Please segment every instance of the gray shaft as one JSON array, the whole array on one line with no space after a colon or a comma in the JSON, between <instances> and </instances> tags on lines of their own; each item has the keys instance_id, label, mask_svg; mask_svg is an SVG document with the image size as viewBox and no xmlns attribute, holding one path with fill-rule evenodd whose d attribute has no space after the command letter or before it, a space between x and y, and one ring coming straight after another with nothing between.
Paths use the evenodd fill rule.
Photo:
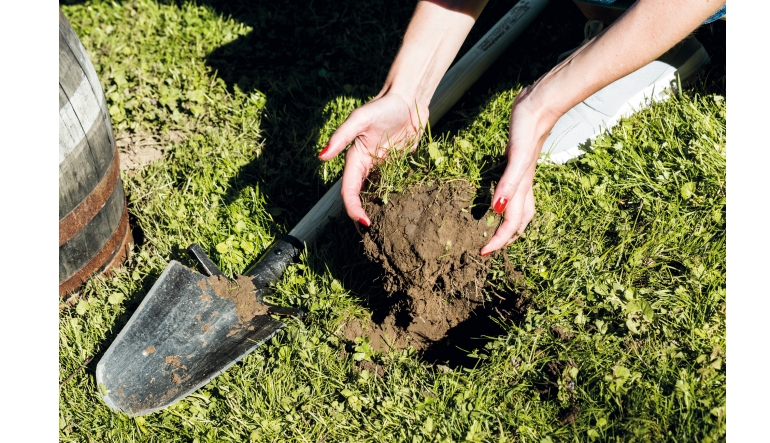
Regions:
<instances>
[{"instance_id":1,"label":"gray shaft","mask_svg":"<svg viewBox=\"0 0 770 443\"><path fill-rule=\"evenodd\" d=\"M549 0L521 0L507 13L459 60L447 71L437 88L429 106L430 110L429 123L434 126L502 53L526 28L543 9ZM289 234L302 242L311 242L325 226L331 218L337 217L343 210L341 179L336 182Z\"/></svg>"}]
</instances>

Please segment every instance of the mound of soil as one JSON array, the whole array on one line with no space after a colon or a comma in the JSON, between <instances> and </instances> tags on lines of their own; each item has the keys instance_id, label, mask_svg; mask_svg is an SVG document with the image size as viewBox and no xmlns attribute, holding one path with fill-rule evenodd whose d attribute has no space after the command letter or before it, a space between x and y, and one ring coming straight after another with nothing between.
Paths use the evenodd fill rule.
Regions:
<instances>
[{"instance_id":1,"label":"mound of soil","mask_svg":"<svg viewBox=\"0 0 770 443\"><path fill-rule=\"evenodd\" d=\"M365 202L364 207L372 222L371 227L363 230L363 241L365 256L382 267L384 288L393 303L383 322L364 324L359 320L349 321L342 331L351 340L358 336L369 337L372 347L386 352L389 347L404 348L410 344L420 351L446 337L448 331L468 319L476 309L484 303L483 289L492 257L482 257L479 252L493 234L501 221L500 216L490 211L477 219L471 214L476 191L472 184L461 179L438 184L417 185L398 195L391 195L387 204L375 199Z\"/></svg>"}]
</instances>

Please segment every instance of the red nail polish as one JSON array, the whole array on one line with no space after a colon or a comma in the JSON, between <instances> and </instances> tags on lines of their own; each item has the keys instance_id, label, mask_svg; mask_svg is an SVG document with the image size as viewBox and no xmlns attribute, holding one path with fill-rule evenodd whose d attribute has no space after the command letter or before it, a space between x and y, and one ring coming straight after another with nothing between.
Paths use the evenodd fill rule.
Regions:
<instances>
[{"instance_id":1,"label":"red nail polish","mask_svg":"<svg viewBox=\"0 0 770 443\"><path fill-rule=\"evenodd\" d=\"M508 201L506 197L501 197L495 204L493 210L499 214L502 214L504 210L507 205Z\"/></svg>"},{"instance_id":2,"label":"red nail polish","mask_svg":"<svg viewBox=\"0 0 770 443\"><path fill-rule=\"evenodd\" d=\"M484 257L488 256L494 251L490 251L486 253L485 253L480 254Z\"/></svg>"},{"instance_id":3,"label":"red nail polish","mask_svg":"<svg viewBox=\"0 0 770 443\"><path fill-rule=\"evenodd\" d=\"M363 225L367 227L369 227L370 226L369 222L368 222L363 218L359 218L358 222Z\"/></svg>"},{"instance_id":4,"label":"red nail polish","mask_svg":"<svg viewBox=\"0 0 770 443\"><path fill-rule=\"evenodd\" d=\"M327 144L321 151L318 155L319 158L325 154L328 150L329 149L329 145Z\"/></svg>"}]
</instances>

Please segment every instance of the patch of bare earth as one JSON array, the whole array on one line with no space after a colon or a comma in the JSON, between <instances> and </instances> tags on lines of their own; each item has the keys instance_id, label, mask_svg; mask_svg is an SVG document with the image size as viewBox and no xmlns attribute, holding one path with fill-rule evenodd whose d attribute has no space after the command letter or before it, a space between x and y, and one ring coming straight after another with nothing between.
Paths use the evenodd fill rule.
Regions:
<instances>
[{"instance_id":1,"label":"patch of bare earth","mask_svg":"<svg viewBox=\"0 0 770 443\"><path fill-rule=\"evenodd\" d=\"M180 131L170 131L162 135L149 132L130 133L128 132L122 132L116 135L116 143L120 158L120 167L121 171L126 171L129 175L149 164L162 158L165 152L171 144L183 141L183 133Z\"/></svg>"}]
</instances>

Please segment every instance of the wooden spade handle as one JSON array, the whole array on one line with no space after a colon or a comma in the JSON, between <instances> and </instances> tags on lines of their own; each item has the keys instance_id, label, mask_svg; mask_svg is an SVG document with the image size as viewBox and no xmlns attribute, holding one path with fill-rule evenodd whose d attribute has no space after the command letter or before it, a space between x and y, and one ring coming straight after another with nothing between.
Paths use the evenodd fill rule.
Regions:
<instances>
[{"instance_id":1,"label":"wooden spade handle","mask_svg":"<svg viewBox=\"0 0 770 443\"><path fill-rule=\"evenodd\" d=\"M520 0L459 60L449 69L440 82L430 104L430 124L435 125L469 88L525 29L544 8L549 0ZM330 219L338 216L343 210L340 178L292 230L289 235L305 243L312 242Z\"/></svg>"}]
</instances>

